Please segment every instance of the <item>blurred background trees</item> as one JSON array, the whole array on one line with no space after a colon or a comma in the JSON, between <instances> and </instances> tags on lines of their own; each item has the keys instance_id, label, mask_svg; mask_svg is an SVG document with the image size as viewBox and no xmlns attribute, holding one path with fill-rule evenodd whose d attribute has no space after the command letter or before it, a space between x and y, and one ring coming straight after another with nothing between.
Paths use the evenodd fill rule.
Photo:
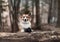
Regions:
<instances>
[{"instance_id":1,"label":"blurred background trees","mask_svg":"<svg viewBox=\"0 0 60 42\"><path fill-rule=\"evenodd\" d=\"M35 0L36 10L36 29L39 28L37 29L41 29L41 24L40 21L41 23L40 19L41 21L40 15L40 11L39 0Z\"/></svg>"},{"instance_id":2,"label":"blurred background trees","mask_svg":"<svg viewBox=\"0 0 60 42\"><path fill-rule=\"evenodd\" d=\"M56 25L58 26L59 25L60 26L60 20L59 19L60 16L59 16L59 10L58 10L60 7L59 7L59 3L60 1L58 2L58 0L0 0L0 31L6 31L6 32L10 30L10 32L15 32L19 30L18 28L20 27L18 26L19 19L18 18L22 11L22 10L26 12L30 11L31 14L32 14L32 26L33 26L33 28L40 29L41 30L41 26L42 24L52 24L56 26ZM5 23L5 22L3 23L3 21L8 21ZM2 16L2 14L4 15ZM7 29L5 30L5 29ZM4 4L5 3L5 4ZM6 15L5 14L6 14ZM5 16L5 17L4 16ZM4 18L3 18L4 17Z\"/></svg>"},{"instance_id":3,"label":"blurred background trees","mask_svg":"<svg viewBox=\"0 0 60 42\"><path fill-rule=\"evenodd\" d=\"M11 22L12 32L14 32L18 31L18 16L20 3L20 0L11 0L9 1L11 6L10 8L10 10L12 6L12 10L9 11L13 13L11 13L12 15L12 17L13 21Z\"/></svg>"},{"instance_id":4,"label":"blurred background trees","mask_svg":"<svg viewBox=\"0 0 60 42\"><path fill-rule=\"evenodd\" d=\"M58 17L57 26L60 27L60 7L59 3L60 5L60 0L56 1L58 2L58 7L57 5L58 9L57 12L58 10Z\"/></svg>"},{"instance_id":5,"label":"blurred background trees","mask_svg":"<svg viewBox=\"0 0 60 42\"><path fill-rule=\"evenodd\" d=\"M0 30L1 32L2 24L1 18L2 8L3 10L2 5L3 1L1 0L0 1Z\"/></svg>"}]
</instances>

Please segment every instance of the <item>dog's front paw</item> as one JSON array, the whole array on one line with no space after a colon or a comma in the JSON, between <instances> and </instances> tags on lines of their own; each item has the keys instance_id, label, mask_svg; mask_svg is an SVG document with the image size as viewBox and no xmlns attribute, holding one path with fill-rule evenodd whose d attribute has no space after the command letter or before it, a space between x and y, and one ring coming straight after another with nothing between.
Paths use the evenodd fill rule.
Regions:
<instances>
[{"instance_id":1,"label":"dog's front paw","mask_svg":"<svg viewBox=\"0 0 60 42\"><path fill-rule=\"evenodd\" d=\"M21 32L24 32L24 29L21 29Z\"/></svg>"}]
</instances>

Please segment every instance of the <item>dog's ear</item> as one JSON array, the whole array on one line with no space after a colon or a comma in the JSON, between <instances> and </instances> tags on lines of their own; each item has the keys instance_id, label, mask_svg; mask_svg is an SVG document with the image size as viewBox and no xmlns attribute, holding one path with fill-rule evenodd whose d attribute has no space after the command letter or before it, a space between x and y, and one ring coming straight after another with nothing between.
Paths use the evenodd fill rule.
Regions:
<instances>
[{"instance_id":1,"label":"dog's ear","mask_svg":"<svg viewBox=\"0 0 60 42\"><path fill-rule=\"evenodd\" d=\"M29 16L32 16L31 12L30 14L29 12Z\"/></svg>"},{"instance_id":2,"label":"dog's ear","mask_svg":"<svg viewBox=\"0 0 60 42\"><path fill-rule=\"evenodd\" d=\"M19 14L19 18L23 17L22 16L22 14Z\"/></svg>"}]
</instances>

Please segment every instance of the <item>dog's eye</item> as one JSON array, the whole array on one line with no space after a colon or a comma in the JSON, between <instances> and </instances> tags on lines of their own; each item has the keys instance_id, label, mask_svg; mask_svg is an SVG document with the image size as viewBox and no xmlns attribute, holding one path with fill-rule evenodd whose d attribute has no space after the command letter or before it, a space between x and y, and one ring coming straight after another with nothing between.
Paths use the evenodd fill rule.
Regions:
<instances>
[{"instance_id":1,"label":"dog's eye","mask_svg":"<svg viewBox=\"0 0 60 42\"><path fill-rule=\"evenodd\" d=\"M22 19L22 16L21 17Z\"/></svg>"},{"instance_id":2,"label":"dog's eye","mask_svg":"<svg viewBox=\"0 0 60 42\"><path fill-rule=\"evenodd\" d=\"M26 18L31 18L29 16Z\"/></svg>"},{"instance_id":3,"label":"dog's eye","mask_svg":"<svg viewBox=\"0 0 60 42\"><path fill-rule=\"evenodd\" d=\"M24 16L23 18L25 18Z\"/></svg>"}]
</instances>

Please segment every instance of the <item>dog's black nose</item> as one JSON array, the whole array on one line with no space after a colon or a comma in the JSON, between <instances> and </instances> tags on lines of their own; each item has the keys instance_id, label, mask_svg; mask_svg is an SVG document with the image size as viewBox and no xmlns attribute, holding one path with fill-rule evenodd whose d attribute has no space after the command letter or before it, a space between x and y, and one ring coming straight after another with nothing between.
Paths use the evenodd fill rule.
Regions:
<instances>
[{"instance_id":1,"label":"dog's black nose","mask_svg":"<svg viewBox=\"0 0 60 42\"><path fill-rule=\"evenodd\" d=\"M26 18L25 21L27 21Z\"/></svg>"}]
</instances>

